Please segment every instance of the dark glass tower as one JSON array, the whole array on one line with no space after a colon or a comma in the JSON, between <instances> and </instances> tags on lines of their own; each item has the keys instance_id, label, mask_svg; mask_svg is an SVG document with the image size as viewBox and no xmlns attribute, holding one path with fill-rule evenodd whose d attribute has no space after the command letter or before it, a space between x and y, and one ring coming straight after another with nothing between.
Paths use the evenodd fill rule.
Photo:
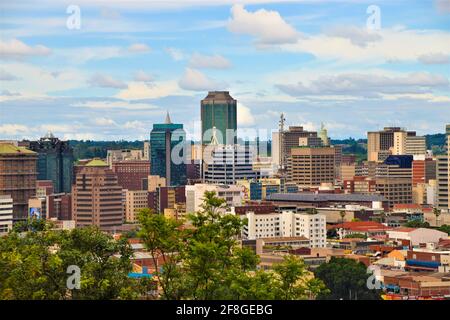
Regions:
<instances>
[{"instance_id":1,"label":"dark glass tower","mask_svg":"<svg viewBox=\"0 0 450 320\"><path fill-rule=\"evenodd\" d=\"M73 164L74 160L73 155L73 150L67 141L62 141L54 137L50 132L46 136L37 141L31 141L29 148L39 154L38 155L37 168L38 173L37 180L51 180L53 183L55 193L70 193L72 184L73 172Z\"/></svg>"},{"instance_id":2,"label":"dark glass tower","mask_svg":"<svg viewBox=\"0 0 450 320\"><path fill-rule=\"evenodd\" d=\"M236 134L237 124L237 101L231 97L228 91L211 91L201 102L202 141L202 145L211 144L212 128L216 126L216 132L219 144L237 144L237 138ZM227 142L227 129L233 130L233 135L229 137Z\"/></svg>"},{"instance_id":3,"label":"dark glass tower","mask_svg":"<svg viewBox=\"0 0 450 320\"><path fill-rule=\"evenodd\" d=\"M151 165L150 167L151 175L157 175L161 177L166 177L166 186L178 186L186 184L186 169L184 147L182 147L186 142L186 135L182 124L175 124L171 122L168 112L164 124L154 124L153 129L150 134L150 157ZM178 159L172 159L172 151L177 148L174 152Z\"/></svg>"}]
</instances>

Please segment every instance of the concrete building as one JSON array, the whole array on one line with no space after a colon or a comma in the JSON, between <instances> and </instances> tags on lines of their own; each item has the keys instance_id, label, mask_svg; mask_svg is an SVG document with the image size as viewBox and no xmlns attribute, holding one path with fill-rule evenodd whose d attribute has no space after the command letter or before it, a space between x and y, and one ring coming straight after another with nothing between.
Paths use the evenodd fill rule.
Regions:
<instances>
[{"instance_id":1,"label":"concrete building","mask_svg":"<svg viewBox=\"0 0 450 320\"><path fill-rule=\"evenodd\" d=\"M178 205L186 203L185 186L170 186L166 187L157 187L156 190L148 193L148 204L149 208L153 209L155 213L164 214L165 209L173 209Z\"/></svg>"},{"instance_id":2,"label":"concrete building","mask_svg":"<svg viewBox=\"0 0 450 320\"><path fill-rule=\"evenodd\" d=\"M440 155L436 157L436 169L437 191L436 204L439 209L444 209L448 210L450 208L449 193L449 167L450 163L448 155Z\"/></svg>"},{"instance_id":3,"label":"concrete building","mask_svg":"<svg viewBox=\"0 0 450 320\"><path fill-rule=\"evenodd\" d=\"M222 184L235 184L237 180L249 179L253 179L257 177L256 173L253 169L253 155L251 151L247 146L235 145L215 145L212 143L205 148L204 168L203 179L205 183Z\"/></svg>"},{"instance_id":4,"label":"concrete building","mask_svg":"<svg viewBox=\"0 0 450 320\"><path fill-rule=\"evenodd\" d=\"M448 235L445 233L440 231L427 228L407 228L401 227L396 229L386 231L389 239L392 240L398 241L402 240L406 240L410 241L410 245L414 247L421 245L419 244L433 243L437 244L440 239L447 239Z\"/></svg>"},{"instance_id":5,"label":"concrete building","mask_svg":"<svg viewBox=\"0 0 450 320\"><path fill-rule=\"evenodd\" d=\"M72 184L73 172L73 164L74 160L73 153L73 148L69 145L68 141L62 141L55 137L50 132L46 136L37 141L33 141L29 142L29 149L37 153L38 157L37 164L38 180L51 180L53 183L54 191L57 193L70 193Z\"/></svg>"},{"instance_id":6,"label":"concrete building","mask_svg":"<svg viewBox=\"0 0 450 320\"><path fill-rule=\"evenodd\" d=\"M150 161L150 142L148 141L144 141L143 152L142 160L145 160Z\"/></svg>"},{"instance_id":7,"label":"concrete building","mask_svg":"<svg viewBox=\"0 0 450 320\"><path fill-rule=\"evenodd\" d=\"M197 184L193 185L186 185L186 213L192 213L197 212L201 210L201 206L203 202L204 195L206 191L210 192L214 191L218 197L225 199L228 206L233 207L241 205L243 201L243 187L235 185L225 185L203 184Z\"/></svg>"},{"instance_id":8,"label":"concrete building","mask_svg":"<svg viewBox=\"0 0 450 320\"><path fill-rule=\"evenodd\" d=\"M159 187L166 187L166 179L163 177L149 175L147 179L147 191L152 192L157 191L155 190Z\"/></svg>"},{"instance_id":9,"label":"concrete building","mask_svg":"<svg viewBox=\"0 0 450 320\"><path fill-rule=\"evenodd\" d=\"M113 161L114 162L129 161L144 160L143 150L123 149L119 150L107 150L107 164L112 168Z\"/></svg>"},{"instance_id":10,"label":"concrete building","mask_svg":"<svg viewBox=\"0 0 450 320\"><path fill-rule=\"evenodd\" d=\"M150 174L150 162L146 160L126 160L124 161L113 161L111 167L112 171L117 174L119 186L120 184L123 189L132 190L144 190L144 179L148 178Z\"/></svg>"},{"instance_id":11,"label":"concrete building","mask_svg":"<svg viewBox=\"0 0 450 320\"><path fill-rule=\"evenodd\" d=\"M298 147L291 149L291 154L288 158L288 180L302 187L315 187L320 186L321 183L334 183L335 171L335 150L331 147L317 147L313 148L309 147Z\"/></svg>"},{"instance_id":12,"label":"concrete building","mask_svg":"<svg viewBox=\"0 0 450 320\"><path fill-rule=\"evenodd\" d=\"M236 134L237 126L237 100L232 98L228 91L210 91L206 97L201 102L201 114L202 136L202 145L207 145L211 143L213 132L212 133L214 126L218 132L216 133L219 144L237 144L237 138Z\"/></svg>"},{"instance_id":13,"label":"concrete building","mask_svg":"<svg viewBox=\"0 0 450 320\"><path fill-rule=\"evenodd\" d=\"M37 158L37 153L34 152L23 147L18 147L12 144L4 143L0 143L0 195L4 195L11 196L13 200L13 221L24 220L28 217L28 199L36 196Z\"/></svg>"},{"instance_id":14,"label":"concrete building","mask_svg":"<svg viewBox=\"0 0 450 320\"><path fill-rule=\"evenodd\" d=\"M310 240L310 247L317 248L317 247L322 248L326 247L326 219L324 215L317 214L297 213L293 211L282 211L284 212L265 214L256 214L253 212L248 212L240 217L247 218L248 222L243 231L243 237L247 239L253 239L279 237L297 237L302 236Z\"/></svg>"},{"instance_id":15,"label":"concrete building","mask_svg":"<svg viewBox=\"0 0 450 320\"><path fill-rule=\"evenodd\" d=\"M72 200L73 216L77 227L82 227L94 225L105 231L112 231L123 224L124 216L124 211L122 195L122 188L118 183L117 175L111 170L106 162L98 159L94 159L86 164L77 175L75 183L72 189Z\"/></svg>"},{"instance_id":16,"label":"concrete building","mask_svg":"<svg viewBox=\"0 0 450 320\"><path fill-rule=\"evenodd\" d=\"M47 217L51 219L57 219L61 221L72 221L72 199L71 194L61 193L56 194L51 194L46 197L46 207Z\"/></svg>"},{"instance_id":17,"label":"concrete building","mask_svg":"<svg viewBox=\"0 0 450 320\"><path fill-rule=\"evenodd\" d=\"M11 196L7 195L0 195L0 236L1 236L7 233L12 229L13 221L13 200Z\"/></svg>"},{"instance_id":18,"label":"concrete building","mask_svg":"<svg viewBox=\"0 0 450 320\"><path fill-rule=\"evenodd\" d=\"M125 211L125 221L133 223L137 222L138 213L141 209L148 208L148 190L126 190Z\"/></svg>"},{"instance_id":19,"label":"concrete building","mask_svg":"<svg viewBox=\"0 0 450 320\"><path fill-rule=\"evenodd\" d=\"M414 186L420 183L428 183L430 179L436 179L436 161L430 158L425 158L425 156L420 157L414 157L412 164L412 182L413 186Z\"/></svg>"},{"instance_id":20,"label":"concrete building","mask_svg":"<svg viewBox=\"0 0 450 320\"><path fill-rule=\"evenodd\" d=\"M406 131L401 128L397 127L386 127L381 131L376 131L368 132L368 138L367 151L368 153L367 158L369 162L374 161L372 162L384 161L385 158L394 151L397 154L405 154L399 152L403 151L404 145L403 135L408 134ZM394 138L395 134L397 136Z\"/></svg>"}]
</instances>

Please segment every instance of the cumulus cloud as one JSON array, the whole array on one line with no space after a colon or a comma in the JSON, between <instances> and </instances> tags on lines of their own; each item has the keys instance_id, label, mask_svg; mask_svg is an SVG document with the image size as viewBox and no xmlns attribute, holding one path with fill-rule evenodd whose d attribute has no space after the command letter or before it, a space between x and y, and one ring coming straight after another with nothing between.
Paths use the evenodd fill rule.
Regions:
<instances>
[{"instance_id":1,"label":"cumulus cloud","mask_svg":"<svg viewBox=\"0 0 450 320\"><path fill-rule=\"evenodd\" d=\"M98 126L113 126L117 125L115 121L109 118L103 117L99 117L101 118L96 118L92 121L93 123L94 124Z\"/></svg>"},{"instance_id":2,"label":"cumulus cloud","mask_svg":"<svg viewBox=\"0 0 450 320\"><path fill-rule=\"evenodd\" d=\"M185 56L183 52L179 49L171 47L169 47L164 49L166 53L167 52L170 55L172 59L176 61L180 61L185 59Z\"/></svg>"},{"instance_id":3,"label":"cumulus cloud","mask_svg":"<svg viewBox=\"0 0 450 320\"><path fill-rule=\"evenodd\" d=\"M248 126L252 126L255 124L255 120L251 112L250 108L239 102L238 101L237 108L237 122L239 126L243 126L244 127Z\"/></svg>"},{"instance_id":4,"label":"cumulus cloud","mask_svg":"<svg viewBox=\"0 0 450 320\"><path fill-rule=\"evenodd\" d=\"M117 109L138 110L144 110L153 109L157 108L157 107L144 103L137 103L125 101L107 100L94 100L90 101L75 102L71 106L78 107L97 109Z\"/></svg>"},{"instance_id":5,"label":"cumulus cloud","mask_svg":"<svg viewBox=\"0 0 450 320\"><path fill-rule=\"evenodd\" d=\"M246 34L255 37L258 44L267 45L290 43L295 43L299 38L299 33L290 25L285 21L277 11L270 11L263 9L258 10L254 12L250 12L245 9L243 5L237 4L231 8L231 17L228 22L227 26L229 31L238 34Z\"/></svg>"},{"instance_id":6,"label":"cumulus cloud","mask_svg":"<svg viewBox=\"0 0 450 320\"><path fill-rule=\"evenodd\" d=\"M12 92L6 89L5 89L0 92L0 96L12 97L21 96L21 94L17 92Z\"/></svg>"},{"instance_id":7,"label":"cumulus cloud","mask_svg":"<svg viewBox=\"0 0 450 320\"><path fill-rule=\"evenodd\" d=\"M219 82L213 79L208 77L200 71L190 68L186 68L184 73L182 77L178 83L181 89L196 91L201 91L216 90L221 89L227 86L225 83Z\"/></svg>"},{"instance_id":8,"label":"cumulus cloud","mask_svg":"<svg viewBox=\"0 0 450 320\"><path fill-rule=\"evenodd\" d=\"M367 30L367 28L361 28L354 26L336 26L325 31L326 35L333 37L337 37L347 39L352 43L357 46L366 47L369 43L381 40L382 39L381 35L372 31Z\"/></svg>"},{"instance_id":9,"label":"cumulus cloud","mask_svg":"<svg viewBox=\"0 0 450 320\"><path fill-rule=\"evenodd\" d=\"M446 64L450 63L450 54L435 53L432 53L428 54L422 55L418 57L418 61L425 64Z\"/></svg>"},{"instance_id":10,"label":"cumulus cloud","mask_svg":"<svg viewBox=\"0 0 450 320\"><path fill-rule=\"evenodd\" d=\"M12 74L5 71L6 70L0 69L0 81L10 81L17 80L18 78Z\"/></svg>"},{"instance_id":11,"label":"cumulus cloud","mask_svg":"<svg viewBox=\"0 0 450 320\"><path fill-rule=\"evenodd\" d=\"M220 55L214 55L210 56L206 55L203 55L196 53L191 57L189 64L190 67L194 68L203 69L201 68L222 69L226 69L231 67L231 63L227 59Z\"/></svg>"},{"instance_id":12,"label":"cumulus cloud","mask_svg":"<svg viewBox=\"0 0 450 320\"><path fill-rule=\"evenodd\" d=\"M277 86L280 90L292 96L309 96L338 95L361 96L378 96L382 94L415 93L428 93L437 88L449 88L449 80L441 75L436 75L424 72L418 72L402 76L386 76L378 74L360 74L356 73L342 74L334 76L322 76L313 80L307 84L300 82L296 84L281 84Z\"/></svg>"},{"instance_id":13,"label":"cumulus cloud","mask_svg":"<svg viewBox=\"0 0 450 320\"><path fill-rule=\"evenodd\" d=\"M148 45L141 43L137 43L133 44L128 47L128 51L132 53L146 53L151 51L151 49Z\"/></svg>"},{"instance_id":14,"label":"cumulus cloud","mask_svg":"<svg viewBox=\"0 0 450 320\"><path fill-rule=\"evenodd\" d=\"M29 129L27 126L16 124L2 124L4 125L0 125L0 134L7 136L11 136L21 134L23 134L29 131Z\"/></svg>"},{"instance_id":15,"label":"cumulus cloud","mask_svg":"<svg viewBox=\"0 0 450 320\"><path fill-rule=\"evenodd\" d=\"M165 82L153 82L150 86L146 83L142 82L132 82L128 84L128 88L119 92L116 96L118 98L128 100L151 99L164 97L172 94L176 94L179 90L179 88L176 81L167 81Z\"/></svg>"},{"instance_id":16,"label":"cumulus cloud","mask_svg":"<svg viewBox=\"0 0 450 320\"><path fill-rule=\"evenodd\" d=\"M153 77L142 70L138 70L134 75L134 81L139 82L150 83L153 81Z\"/></svg>"},{"instance_id":17,"label":"cumulus cloud","mask_svg":"<svg viewBox=\"0 0 450 320\"><path fill-rule=\"evenodd\" d=\"M127 88L127 85L124 83L111 77L112 76L100 74L99 73L92 76L89 81L90 85L94 87L110 88L121 89Z\"/></svg>"},{"instance_id":18,"label":"cumulus cloud","mask_svg":"<svg viewBox=\"0 0 450 320\"><path fill-rule=\"evenodd\" d=\"M0 39L0 58L7 59L18 60L29 57L36 56L46 56L52 53L50 49L42 45L30 46L19 40L15 39L6 40L6 41Z\"/></svg>"}]
</instances>

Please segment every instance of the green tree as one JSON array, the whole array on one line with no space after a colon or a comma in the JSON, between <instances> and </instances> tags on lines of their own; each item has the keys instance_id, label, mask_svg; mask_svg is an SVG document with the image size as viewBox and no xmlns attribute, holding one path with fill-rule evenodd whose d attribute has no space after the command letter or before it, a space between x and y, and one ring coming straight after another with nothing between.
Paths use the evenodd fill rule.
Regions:
<instances>
[{"instance_id":1,"label":"green tree","mask_svg":"<svg viewBox=\"0 0 450 320\"><path fill-rule=\"evenodd\" d=\"M325 290L324 284L314 278L306 270L304 265L300 260L288 257L272 271L257 270L259 259L255 253L247 248L241 248L238 243L238 238L246 221L237 216L223 213L226 206L225 200L217 197L214 192L205 192L201 211L187 216L188 227L183 227L182 222L167 218L161 215L154 215L148 210L140 211L139 220L142 226L139 234L153 258L156 267L155 275L161 290L161 299L193 299L197 300L220 299L299 299L313 297ZM162 264L158 265L161 260Z\"/></svg>"},{"instance_id":2,"label":"green tree","mask_svg":"<svg viewBox=\"0 0 450 320\"><path fill-rule=\"evenodd\" d=\"M368 237L364 234L360 233L351 233L353 234L349 234L345 236L343 237L345 238L361 238L365 239Z\"/></svg>"},{"instance_id":3,"label":"green tree","mask_svg":"<svg viewBox=\"0 0 450 320\"><path fill-rule=\"evenodd\" d=\"M438 221L439 219L439 217L441 214L442 213L440 209L436 208L433 209L433 214L435 215L436 219L436 227L439 227Z\"/></svg>"},{"instance_id":4,"label":"green tree","mask_svg":"<svg viewBox=\"0 0 450 320\"><path fill-rule=\"evenodd\" d=\"M441 226L437 229L440 231L445 232L449 235L450 235L450 225L447 225L445 224Z\"/></svg>"},{"instance_id":5,"label":"green tree","mask_svg":"<svg viewBox=\"0 0 450 320\"><path fill-rule=\"evenodd\" d=\"M345 210L341 210L339 213L341 218L341 222L342 224L344 223L344 219L346 215L346 211Z\"/></svg>"},{"instance_id":6,"label":"green tree","mask_svg":"<svg viewBox=\"0 0 450 320\"><path fill-rule=\"evenodd\" d=\"M14 231L0 239L0 299L129 299L142 297L151 285L147 280L134 280L129 278L128 274L132 268L130 260L132 251L126 240L116 241L110 236L93 227L63 231L52 230L47 224L42 230L35 229L19 233ZM67 286L67 280L70 275L66 272L71 265L80 267L81 288L69 290Z\"/></svg>"},{"instance_id":7,"label":"green tree","mask_svg":"<svg viewBox=\"0 0 450 320\"><path fill-rule=\"evenodd\" d=\"M406 223L405 226L411 228L430 228L430 224L428 222L424 222L417 220L413 220Z\"/></svg>"},{"instance_id":8,"label":"green tree","mask_svg":"<svg viewBox=\"0 0 450 320\"><path fill-rule=\"evenodd\" d=\"M370 290L367 286L367 279L371 275L367 273L366 265L351 259L332 257L330 261L319 266L314 272L316 278L322 280L326 286L330 291L324 294L323 293L319 294L318 299L331 300L349 300L375 300L380 299L380 290Z\"/></svg>"}]
</instances>

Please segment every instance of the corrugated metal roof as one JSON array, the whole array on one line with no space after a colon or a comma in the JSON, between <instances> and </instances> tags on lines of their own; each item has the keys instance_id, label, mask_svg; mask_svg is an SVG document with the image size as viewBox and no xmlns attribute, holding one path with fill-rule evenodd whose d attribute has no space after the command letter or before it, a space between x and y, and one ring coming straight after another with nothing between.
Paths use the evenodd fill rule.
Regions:
<instances>
[{"instance_id":1,"label":"corrugated metal roof","mask_svg":"<svg viewBox=\"0 0 450 320\"><path fill-rule=\"evenodd\" d=\"M267 198L267 200L272 201L281 201L304 202L313 202L336 201L358 201L362 202L383 201L387 201L387 199L380 195L353 194L330 194L322 193L324 194L308 193L288 193L284 194L280 193L276 193L274 194L270 194Z\"/></svg>"}]
</instances>

